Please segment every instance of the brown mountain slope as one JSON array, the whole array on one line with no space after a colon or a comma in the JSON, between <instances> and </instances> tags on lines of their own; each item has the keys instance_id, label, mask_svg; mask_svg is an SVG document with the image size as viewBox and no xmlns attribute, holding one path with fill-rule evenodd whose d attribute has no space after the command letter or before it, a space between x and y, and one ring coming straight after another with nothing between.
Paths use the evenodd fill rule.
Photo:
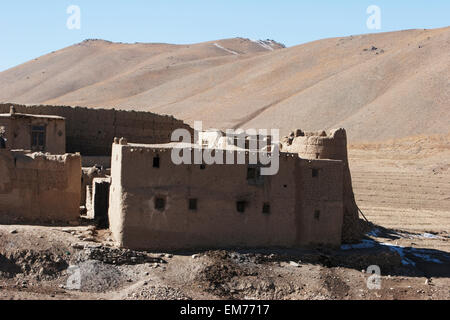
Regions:
<instances>
[{"instance_id":1,"label":"brown mountain slope","mask_svg":"<svg viewBox=\"0 0 450 320\"><path fill-rule=\"evenodd\" d=\"M4 72L0 73L0 100L22 103L41 103L49 101L71 101L65 104L77 104L91 106L107 104L111 100L132 96L166 82L186 75L195 72L238 59L244 59L256 54L269 51L259 44L243 39L230 39L193 45L143 44L125 44L115 43L99 40L87 40L81 43L44 56Z\"/></svg>"},{"instance_id":2,"label":"brown mountain slope","mask_svg":"<svg viewBox=\"0 0 450 320\"><path fill-rule=\"evenodd\" d=\"M352 141L377 140L421 134L449 133L450 112L450 27L431 30L413 30L327 39L285 49L275 43L259 43L239 38L188 45L146 44L120 44L101 41L89 41L58 51L4 72L0 73L0 101L27 103L59 104L143 110L173 115L192 124L194 120L204 120L204 127L230 128L237 127L280 128L283 134L294 128L309 130L325 129L340 126L346 127Z\"/></svg>"}]
</instances>

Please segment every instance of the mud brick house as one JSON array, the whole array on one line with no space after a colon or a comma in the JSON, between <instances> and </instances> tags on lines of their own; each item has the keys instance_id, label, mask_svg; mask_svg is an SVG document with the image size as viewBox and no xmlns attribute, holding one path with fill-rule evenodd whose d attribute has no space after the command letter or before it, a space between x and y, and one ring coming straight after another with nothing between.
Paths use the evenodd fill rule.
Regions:
<instances>
[{"instance_id":1,"label":"mud brick house","mask_svg":"<svg viewBox=\"0 0 450 320\"><path fill-rule=\"evenodd\" d=\"M209 248L264 247L291 247L323 245L340 246L344 206L343 195L343 175L344 163L340 160L306 160L293 153L280 153L278 173L269 177L254 174L258 166L247 164L215 164L211 165L185 164L175 165L170 155L174 149L180 148L178 144L162 144L158 145L132 144L122 139L113 143L109 213L110 228L118 245L125 248L155 250L167 250ZM225 150L237 157L239 152L243 152L248 156L247 150ZM186 148L182 152L192 152L201 146L197 144Z\"/></svg>"},{"instance_id":2,"label":"mud brick house","mask_svg":"<svg viewBox=\"0 0 450 320\"><path fill-rule=\"evenodd\" d=\"M65 118L59 116L26 114L22 113L16 113L14 107L12 106L9 113L0 114L0 126L4 132L4 136L7 140L7 148L12 150L17 149L28 150L34 152L47 152L53 154L64 154L66 146Z\"/></svg>"}]
</instances>

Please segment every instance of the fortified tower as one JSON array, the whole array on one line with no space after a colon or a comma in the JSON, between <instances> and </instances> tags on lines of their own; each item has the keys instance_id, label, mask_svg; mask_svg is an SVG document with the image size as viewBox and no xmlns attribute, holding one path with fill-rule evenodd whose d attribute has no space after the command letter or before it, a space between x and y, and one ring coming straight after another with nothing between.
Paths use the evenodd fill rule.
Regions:
<instances>
[{"instance_id":1,"label":"fortified tower","mask_svg":"<svg viewBox=\"0 0 450 320\"><path fill-rule=\"evenodd\" d=\"M281 142L281 150L284 152L298 153L301 158L310 159L325 159L342 160L344 163L343 182L344 216L342 235L342 241L346 243L358 241L361 237L361 226L359 222L358 208L354 196L350 171L348 163L347 142L347 138L345 129L341 128L331 130L328 134L324 131L314 132L304 132L298 128L288 136L283 138Z\"/></svg>"}]
</instances>

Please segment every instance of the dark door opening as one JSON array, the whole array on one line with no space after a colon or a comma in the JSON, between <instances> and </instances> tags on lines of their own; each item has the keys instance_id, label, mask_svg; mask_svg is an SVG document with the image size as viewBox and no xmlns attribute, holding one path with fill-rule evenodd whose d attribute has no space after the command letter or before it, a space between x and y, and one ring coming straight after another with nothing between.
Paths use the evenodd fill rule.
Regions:
<instances>
[{"instance_id":1,"label":"dark door opening","mask_svg":"<svg viewBox=\"0 0 450 320\"><path fill-rule=\"evenodd\" d=\"M94 216L95 222L97 227L101 229L105 229L109 228L109 219L108 215L109 203L109 198L110 182L95 182L94 206Z\"/></svg>"}]
</instances>

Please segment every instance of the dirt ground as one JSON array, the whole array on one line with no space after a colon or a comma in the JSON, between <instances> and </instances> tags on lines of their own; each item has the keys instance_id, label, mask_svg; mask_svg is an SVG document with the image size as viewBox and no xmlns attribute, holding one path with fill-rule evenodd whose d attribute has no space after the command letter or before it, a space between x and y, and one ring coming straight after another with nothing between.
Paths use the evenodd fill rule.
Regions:
<instances>
[{"instance_id":1,"label":"dirt ground","mask_svg":"<svg viewBox=\"0 0 450 320\"><path fill-rule=\"evenodd\" d=\"M382 146L368 145L351 146L349 154L356 199L364 215L373 223L373 227L361 244L343 246L338 250L319 248L312 250L283 250L279 249L165 253L136 252L114 248L109 233L89 226L73 227L0 226L0 299L392 299L450 299L450 181L448 144L429 150L416 141L412 146L407 141L386 149ZM377 265L382 275L378 278L368 268Z\"/></svg>"}]
</instances>

